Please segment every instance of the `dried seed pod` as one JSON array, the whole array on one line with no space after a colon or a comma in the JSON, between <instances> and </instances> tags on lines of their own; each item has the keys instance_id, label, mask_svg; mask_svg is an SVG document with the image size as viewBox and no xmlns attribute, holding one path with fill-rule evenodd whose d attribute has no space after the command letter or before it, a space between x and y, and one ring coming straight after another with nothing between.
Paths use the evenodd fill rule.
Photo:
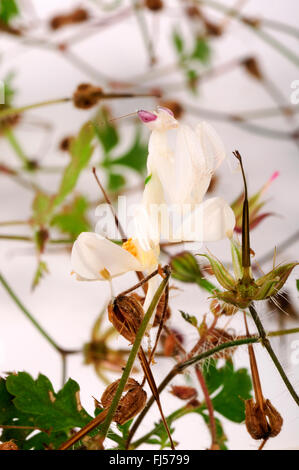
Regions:
<instances>
[{"instance_id":1,"label":"dried seed pod","mask_svg":"<svg viewBox=\"0 0 299 470\"><path fill-rule=\"evenodd\" d=\"M89 17L88 11L82 8L78 8L76 9L70 13L62 15L57 15L53 17L50 21L50 28L54 30L59 29L67 25L69 25L79 23L86 21Z\"/></svg>"},{"instance_id":2,"label":"dried seed pod","mask_svg":"<svg viewBox=\"0 0 299 470\"><path fill-rule=\"evenodd\" d=\"M143 308L141 304L134 294L128 296L119 296L115 298L113 302L109 304L108 309L108 316L109 320L120 334L133 344L137 332L141 324L144 314Z\"/></svg>"},{"instance_id":3,"label":"dried seed pod","mask_svg":"<svg viewBox=\"0 0 299 470\"><path fill-rule=\"evenodd\" d=\"M142 388L138 382L134 378L129 378L124 389L127 393L123 395L119 402L116 412L114 416L114 421L119 424L123 424L137 415L145 407L147 396L146 392ZM101 397L101 401L104 408L109 408L112 402L114 396L118 387L120 380L117 380L108 386Z\"/></svg>"},{"instance_id":4,"label":"dried seed pod","mask_svg":"<svg viewBox=\"0 0 299 470\"><path fill-rule=\"evenodd\" d=\"M165 306L165 293L163 293L159 302L156 309L156 312L153 324L153 327L155 327L159 325L161 321ZM169 319L171 315L171 311L168 305L167 307L164 318L164 323Z\"/></svg>"},{"instance_id":5,"label":"dried seed pod","mask_svg":"<svg viewBox=\"0 0 299 470\"><path fill-rule=\"evenodd\" d=\"M169 357L173 356L178 353L179 349L177 342L178 343L183 344L183 338L181 334L175 330L171 328L171 334L170 334L166 336L163 335L161 339L162 340L164 356Z\"/></svg>"},{"instance_id":6,"label":"dried seed pod","mask_svg":"<svg viewBox=\"0 0 299 470\"><path fill-rule=\"evenodd\" d=\"M80 109L88 109L92 107L97 104L103 95L102 88L94 86L91 84L83 83L78 86L73 95L73 102L75 106Z\"/></svg>"},{"instance_id":7,"label":"dried seed pod","mask_svg":"<svg viewBox=\"0 0 299 470\"><path fill-rule=\"evenodd\" d=\"M280 433L283 422L283 420L281 416L268 399L264 403L264 408L262 411L259 404L255 403L253 399L250 399L245 401L245 421L247 430L253 439L258 440L263 439L267 439L270 437L274 437Z\"/></svg>"},{"instance_id":8,"label":"dried seed pod","mask_svg":"<svg viewBox=\"0 0 299 470\"><path fill-rule=\"evenodd\" d=\"M197 396L197 391L195 388L187 386L177 386L173 385L171 391L170 391L173 395L182 400L192 400L196 398Z\"/></svg>"},{"instance_id":9,"label":"dried seed pod","mask_svg":"<svg viewBox=\"0 0 299 470\"><path fill-rule=\"evenodd\" d=\"M163 1L161 0L145 0L145 4L146 8L147 8L152 11L158 11L162 9L163 7Z\"/></svg>"},{"instance_id":10,"label":"dried seed pod","mask_svg":"<svg viewBox=\"0 0 299 470\"><path fill-rule=\"evenodd\" d=\"M213 348L227 342L234 340L234 338L231 334L224 330L219 328L211 328L207 334L203 343L200 348L200 352L203 352ZM220 358L229 359L232 355L236 348L228 348L216 354L217 357Z\"/></svg>"},{"instance_id":11,"label":"dried seed pod","mask_svg":"<svg viewBox=\"0 0 299 470\"><path fill-rule=\"evenodd\" d=\"M11 441L2 442L4 443L0 444L0 450L19 450L18 446L15 444L13 440L9 440Z\"/></svg>"},{"instance_id":12,"label":"dried seed pod","mask_svg":"<svg viewBox=\"0 0 299 470\"><path fill-rule=\"evenodd\" d=\"M219 300L215 299L213 299L210 304L210 309L212 313L216 316L224 315L229 316L233 315L238 312L238 308L231 304L230 304L223 302L219 302Z\"/></svg>"},{"instance_id":13,"label":"dried seed pod","mask_svg":"<svg viewBox=\"0 0 299 470\"><path fill-rule=\"evenodd\" d=\"M173 113L175 118L179 120L182 116L184 112L184 108L183 107L179 102L172 100L168 100L166 101L162 101L158 104L162 107L170 109Z\"/></svg>"},{"instance_id":14,"label":"dried seed pod","mask_svg":"<svg viewBox=\"0 0 299 470\"><path fill-rule=\"evenodd\" d=\"M254 78L258 80L263 80L263 75L257 60L253 57L248 57L242 61L242 64L247 72Z\"/></svg>"}]
</instances>

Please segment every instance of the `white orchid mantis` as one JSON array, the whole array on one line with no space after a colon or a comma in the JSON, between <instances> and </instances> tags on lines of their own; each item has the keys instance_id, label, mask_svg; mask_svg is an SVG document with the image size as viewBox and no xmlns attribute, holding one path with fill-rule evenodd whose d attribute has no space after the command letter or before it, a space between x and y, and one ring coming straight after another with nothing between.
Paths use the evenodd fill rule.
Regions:
<instances>
[{"instance_id":1,"label":"white orchid mantis","mask_svg":"<svg viewBox=\"0 0 299 470\"><path fill-rule=\"evenodd\" d=\"M150 274L156 269L159 263L159 243L162 238L169 241L215 241L232 235L235 223L234 213L228 204L221 198L212 198L203 202L203 198L208 188L213 173L225 157L224 149L220 139L212 127L204 123L199 124L195 132L187 126L179 124L170 111L164 108L158 108L157 112L139 111L138 116L152 131L149 142L148 169L148 180L143 195L142 203L135 217L135 229L132 237L121 246L96 233L81 233L73 246L71 262L74 271L80 280L109 280L130 271L140 271ZM154 276L148 283L148 289L143 309L148 308L159 281L158 276ZM167 209L173 203L184 216L178 225L170 219ZM166 220L161 220L161 214L154 221L153 212L156 216L162 206L166 208ZM175 143L173 151L170 144L170 133L174 133ZM156 210L152 211L153 206Z\"/></svg>"}]
</instances>

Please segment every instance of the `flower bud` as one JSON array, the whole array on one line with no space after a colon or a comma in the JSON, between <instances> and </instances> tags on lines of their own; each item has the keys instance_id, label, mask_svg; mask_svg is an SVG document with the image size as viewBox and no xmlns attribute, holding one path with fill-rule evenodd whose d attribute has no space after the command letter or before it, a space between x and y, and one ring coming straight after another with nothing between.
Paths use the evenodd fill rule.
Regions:
<instances>
[{"instance_id":1,"label":"flower bud","mask_svg":"<svg viewBox=\"0 0 299 470\"><path fill-rule=\"evenodd\" d=\"M119 402L116 412L113 419L117 423L121 425L125 423L129 420L135 417L145 407L147 396L146 392L142 388L138 382L132 378L129 378L124 389L127 393L123 395ZM101 401L104 408L109 408L112 402L114 396L118 387L120 380L117 380L108 386L101 397Z\"/></svg>"},{"instance_id":2,"label":"flower bud","mask_svg":"<svg viewBox=\"0 0 299 470\"><path fill-rule=\"evenodd\" d=\"M245 421L248 433L250 434L252 438L256 440L263 439L267 439L270 437L274 437L280 433L283 422L283 420L281 416L268 399L264 403L264 407L263 411L258 404L253 401L253 398L245 401Z\"/></svg>"},{"instance_id":3,"label":"flower bud","mask_svg":"<svg viewBox=\"0 0 299 470\"><path fill-rule=\"evenodd\" d=\"M198 279L203 277L199 266L195 257L192 253L186 251L178 254L173 257L171 261L172 272L172 276L182 282L191 283L197 282Z\"/></svg>"},{"instance_id":4,"label":"flower bud","mask_svg":"<svg viewBox=\"0 0 299 470\"><path fill-rule=\"evenodd\" d=\"M73 102L75 106L80 109L88 109L92 107L97 104L103 95L102 88L91 85L92 84L83 83L78 86L73 95Z\"/></svg>"},{"instance_id":5,"label":"flower bud","mask_svg":"<svg viewBox=\"0 0 299 470\"><path fill-rule=\"evenodd\" d=\"M108 316L109 320L120 334L133 344L137 332L140 327L144 314L143 308L141 304L133 294L129 296L119 296L115 298L113 302L109 304L108 309Z\"/></svg>"},{"instance_id":6,"label":"flower bud","mask_svg":"<svg viewBox=\"0 0 299 470\"><path fill-rule=\"evenodd\" d=\"M195 388L187 386L172 386L171 391L170 391L173 395L182 400L191 400L196 398L197 396L197 391Z\"/></svg>"}]
</instances>

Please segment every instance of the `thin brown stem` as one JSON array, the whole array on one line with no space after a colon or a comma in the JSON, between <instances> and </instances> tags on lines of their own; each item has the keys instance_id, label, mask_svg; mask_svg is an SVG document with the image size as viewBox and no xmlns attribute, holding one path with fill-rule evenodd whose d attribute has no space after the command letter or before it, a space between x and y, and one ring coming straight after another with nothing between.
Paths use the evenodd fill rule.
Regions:
<instances>
[{"instance_id":1,"label":"thin brown stem","mask_svg":"<svg viewBox=\"0 0 299 470\"><path fill-rule=\"evenodd\" d=\"M217 441L216 428L216 424L214 414L214 409L212 401L210 397L209 393L203 374L200 369L198 365L195 368L196 375L197 377L203 392L208 411L209 415L209 426L211 434L211 450L213 450L218 447Z\"/></svg>"}]
</instances>

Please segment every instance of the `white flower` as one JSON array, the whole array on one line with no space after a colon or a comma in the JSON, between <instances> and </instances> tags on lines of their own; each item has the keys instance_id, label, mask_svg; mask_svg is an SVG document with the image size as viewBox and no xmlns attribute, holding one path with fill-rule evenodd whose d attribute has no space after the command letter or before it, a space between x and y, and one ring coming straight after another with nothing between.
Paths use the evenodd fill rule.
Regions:
<instances>
[{"instance_id":1,"label":"white flower","mask_svg":"<svg viewBox=\"0 0 299 470\"><path fill-rule=\"evenodd\" d=\"M88 281L103 280L109 281L113 278L131 271L138 271L150 274L157 268L159 261L159 244L155 244L147 238L146 232L139 232L142 239L141 243L137 238L130 239L121 245L121 246L96 233L90 232L82 232L74 243L71 258L71 262L73 270L77 275L78 280ZM159 276L157 275L148 282L148 289L144 305L145 310L148 308L159 282ZM147 249L142 249L145 243Z\"/></svg>"},{"instance_id":2,"label":"white flower","mask_svg":"<svg viewBox=\"0 0 299 470\"><path fill-rule=\"evenodd\" d=\"M232 210L224 199L217 197L203 201L204 196L209 186L213 174L225 157L225 152L223 144L216 132L210 125L205 122L198 124L195 131L188 126L179 124L170 111L164 108L158 108L157 112L138 111L139 117L152 131L149 141L149 151L147 163L148 171L148 181L144 190L143 203L151 217L153 226L158 225L157 229L168 239L175 241L215 241L232 235L235 224L235 217ZM165 234L161 222L152 214L154 205L162 206L166 204L167 206L176 205L183 218L178 228L170 221L171 228L169 233ZM188 230L188 227L196 227L196 230Z\"/></svg>"}]
</instances>

